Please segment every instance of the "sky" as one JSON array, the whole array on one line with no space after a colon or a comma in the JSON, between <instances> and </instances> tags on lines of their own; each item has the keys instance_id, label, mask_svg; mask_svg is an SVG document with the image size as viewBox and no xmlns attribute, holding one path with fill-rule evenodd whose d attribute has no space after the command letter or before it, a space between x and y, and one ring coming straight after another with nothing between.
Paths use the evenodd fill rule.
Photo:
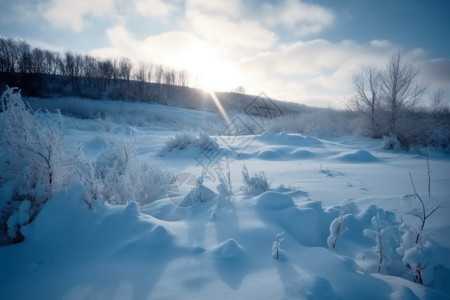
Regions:
<instances>
[{"instance_id":1,"label":"sky","mask_svg":"<svg viewBox=\"0 0 450 300\"><path fill-rule=\"evenodd\" d=\"M188 71L190 75L190 86L221 91L231 91L242 85L247 93L258 95L261 91L275 99L297 102L313 106L340 108L345 106L353 94L352 75L366 65L384 66L391 55L399 50L420 68L420 80L432 91L439 88L444 90L446 99L450 99L450 0L381 0L373 1L351 0L280 0L247 0L76 0L0 0L0 36L24 39L33 46L62 52L69 51L103 57L129 57L133 62L146 61Z\"/></svg>"}]
</instances>

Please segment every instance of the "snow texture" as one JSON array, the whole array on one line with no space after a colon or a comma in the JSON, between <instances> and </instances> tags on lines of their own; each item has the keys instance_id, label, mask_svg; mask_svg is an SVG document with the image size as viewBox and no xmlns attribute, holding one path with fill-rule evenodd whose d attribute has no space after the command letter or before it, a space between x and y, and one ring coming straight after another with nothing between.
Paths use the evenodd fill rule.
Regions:
<instances>
[{"instance_id":1,"label":"snow texture","mask_svg":"<svg viewBox=\"0 0 450 300\"><path fill-rule=\"evenodd\" d=\"M239 135L239 144L229 145L230 138L210 136L230 158L229 164L221 169L221 182L214 164L199 165L198 160L204 158L196 146L160 153L182 127L199 127L227 126L213 113L165 106L104 101L88 102L90 106L115 115L110 121L62 116L65 125L64 142L69 153L83 153L80 171L99 181L97 200L92 196L95 189L74 172L64 173L71 179L55 186L50 198L35 217L30 213L33 199L17 197L17 177L0 176L0 205L2 221L25 237L21 243L7 244L3 235L0 248L0 299L7 299L356 299L450 299L450 265L449 180L450 159L446 154L430 151L432 196L426 204L428 208L439 202L441 207L428 220L421 242L415 245L416 219L402 203L401 199L412 192L408 171L414 174L418 194L426 195L428 176L425 157L403 151L382 149L381 141L353 136L320 139L299 134L275 133ZM263 174L274 188L257 195L242 192L241 167L244 162L250 174ZM203 173L201 182L195 183L175 200L167 193L173 174L196 174ZM78 105L81 112L84 108L81 99L56 99L53 105ZM135 120L121 119L120 111L135 116ZM336 176L324 176L322 165ZM9 199L20 200L17 206L8 206ZM415 282L419 270L424 284ZM58 115L44 114L40 118L52 118ZM2 148L0 159L5 162L5 153ZM83 113L95 116L96 112L87 110ZM380 255L383 260L379 273Z\"/></svg>"}]
</instances>

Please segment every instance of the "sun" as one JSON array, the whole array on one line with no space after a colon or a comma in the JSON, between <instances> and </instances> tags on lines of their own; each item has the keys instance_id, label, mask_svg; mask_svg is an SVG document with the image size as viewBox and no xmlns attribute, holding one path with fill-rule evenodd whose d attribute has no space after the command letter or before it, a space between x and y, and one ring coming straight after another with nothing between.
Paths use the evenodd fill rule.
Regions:
<instances>
[{"instance_id":1,"label":"sun","mask_svg":"<svg viewBox=\"0 0 450 300\"><path fill-rule=\"evenodd\" d=\"M197 43L192 43L182 52L178 58L178 64L188 71L190 77L191 85L209 92L214 91L229 91L233 90L241 84L242 77L238 69L236 62L219 57L218 50L205 43L201 42L195 42Z\"/></svg>"}]
</instances>

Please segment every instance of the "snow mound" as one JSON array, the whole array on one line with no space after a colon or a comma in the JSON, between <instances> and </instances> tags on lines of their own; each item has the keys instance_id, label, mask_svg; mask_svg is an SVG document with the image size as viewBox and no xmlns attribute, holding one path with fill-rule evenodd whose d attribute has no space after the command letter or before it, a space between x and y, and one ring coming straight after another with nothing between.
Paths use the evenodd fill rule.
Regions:
<instances>
[{"instance_id":1,"label":"snow mound","mask_svg":"<svg viewBox=\"0 0 450 300\"><path fill-rule=\"evenodd\" d=\"M277 215L273 216L273 221L283 227L285 231L293 236L302 244L308 246L324 246L329 230L328 224L332 221L332 214L325 211L320 203L321 202L307 202L299 206L293 207L280 211Z\"/></svg>"},{"instance_id":2,"label":"snow mound","mask_svg":"<svg viewBox=\"0 0 450 300\"><path fill-rule=\"evenodd\" d=\"M222 243L213 250L214 255L218 258L223 258L227 259L232 258L237 258L242 256L245 252L244 248L238 243L233 239L228 239L228 240Z\"/></svg>"},{"instance_id":3,"label":"snow mound","mask_svg":"<svg viewBox=\"0 0 450 300\"><path fill-rule=\"evenodd\" d=\"M265 132L258 137L258 140L262 142L267 144L290 145L300 146L317 147L322 147L322 142L315 138L298 134L290 134L282 132L283 133L271 133Z\"/></svg>"},{"instance_id":4,"label":"snow mound","mask_svg":"<svg viewBox=\"0 0 450 300\"><path fill-rule=\"evenodd\" d=\"M266 149L258 152L256 156L261 159L268 160L277 160L281 158L282 158L282 156L280 152L274 149Z\"/></svg>"},{"instance_id":5,"label":"snow mound","mask_svg":"<svg viewBox=\"0 0 450 300\"><path fill-rule=\"evenodd\" d=\"M314 155L313 153L307 150L298 149L291 152L291 157L295 159L304 159L313 157Z\"/></svg>"},{"instance_id":6,"label":"snow mound","mask_svg":"<svg viewBox=\"0 0 450 300\"><path fill-rule=\"evenodd\" d=\"M258 207L270 210L278 210L287 208L295 206L294 202L291 196L277 192L271 191L269 191L262 194L257 197L257 205Z\"/></svg>"},{"instance_id":7,"label":"snow mound","mask_svg":"<svg viewBox=\"0 0 450 300\"><path fill-rule=\"evenodd\" d=\"M333 299L339 299L328 280L322 277L316 277L312 279L306 279L303 287L299 289L299 296L306 296L306 299L310 300Z\"/></svg>"},{"instance_id":8,"label":"snow mound","mask_svg":"<svg viewBox=\"0 0 450 300\"><path fill-rule=\"evenodd\" d=\"M358 163L366 163L377 162L381 160L379 159L374 156L369 152L361 149L354 152L340 154L336 156L332 157L339 160L343 162Z\"/></svg>"},{"instance_id":9,"label":"snow mound","mask_svg":"<svg viewBox=\"0 0 450 300\"><path fill-rule=\"evenodd\" d=\"M254 156L260 159L267 160L282 160L303 159L307 159L313 157L314 155L313 153L307 150L301 149L297 149L297 147L288 146L273 146L271 147L262 149L254 153L253 157Z\"/></svg>"}]
</instances>

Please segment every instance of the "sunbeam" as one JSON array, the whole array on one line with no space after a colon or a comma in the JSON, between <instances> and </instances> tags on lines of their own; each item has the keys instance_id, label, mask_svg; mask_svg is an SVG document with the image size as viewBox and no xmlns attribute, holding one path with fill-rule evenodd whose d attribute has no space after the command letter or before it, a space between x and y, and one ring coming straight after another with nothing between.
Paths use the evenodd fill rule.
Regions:
<instances>
[{"instance_id":1,"label":"sunbeam","mask_svg":"<svg viewBox=\"0 0 450 300\"><path fill-rule=\"evenodd\" d=\"M214 91L210 91L210 94L212 98L220 113L225 120L228 126L229 125L231 124L231 122L229 118L226 111L222 105L220 101L216 95Z\"/></svg>"}]
</instances>

